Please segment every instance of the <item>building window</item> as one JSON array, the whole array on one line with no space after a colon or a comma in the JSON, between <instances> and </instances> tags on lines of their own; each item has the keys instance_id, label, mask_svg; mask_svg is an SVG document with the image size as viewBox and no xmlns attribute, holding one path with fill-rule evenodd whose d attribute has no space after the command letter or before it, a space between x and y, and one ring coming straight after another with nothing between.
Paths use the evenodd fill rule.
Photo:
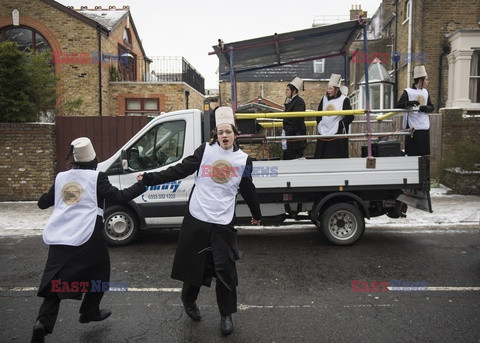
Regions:
<instances>
[{"instance_id":1,"label":"building window","mask_svg":"<svg viewBox=\"0 0 480 343\"><path fill-rule=\"evenodd\" d=\"M138 139L127 151L127 156L128 166L131 172L143 171L161 167L177 161L182 158L184 153L186 122L182 120L177 121L162 123L154 127Z\"/></svg>"},{"instance_id":2,"label":"building window","mask_svg":"<svg viewBox=\"0 0 480 343\"><path fill-rule=\"evenodd\" d=\"M0 43L4 41L12 41L17 43L19 50L24 52L28 50L38 52L51 51L51 47L47 41L40 33L33 29L29 27L25 26L11 26L0 29Z\"/></svg>"},{"instance_id":3,"label":"building window","mask_svg":"<svg viewBox=\"0 0 480 343\"><path fill-rule=\"evenodd\" d=\"M480 103L480 50L475 50L472 55L471 63L470 68L470 76L469 93L469 97L472 103Z\"/></svg>"},{"instance_id":4,"label":"building window","mask_svg":"<svg viewBox=\"0 0 480 343\"><path fill-rule=\"evenodd\" d=\"M325 59L321 59L319 60L315 60L313 61L314 73L320 73L318 74L324 73L325 65Z\"/></svg>"},{"instance_id":5,"label":"building window","mask_svg":"<svg viewBox=\"0 0 480 343\"><path fill-rule=\"evenodd\" d=\"M144 98L146 99L139 98L141 99L135 98L137 99L126 99L126 104L125 109L126 107L125 115L149 115L154 116L159 114L159 99Z\"/></svg>"}]
</instances>

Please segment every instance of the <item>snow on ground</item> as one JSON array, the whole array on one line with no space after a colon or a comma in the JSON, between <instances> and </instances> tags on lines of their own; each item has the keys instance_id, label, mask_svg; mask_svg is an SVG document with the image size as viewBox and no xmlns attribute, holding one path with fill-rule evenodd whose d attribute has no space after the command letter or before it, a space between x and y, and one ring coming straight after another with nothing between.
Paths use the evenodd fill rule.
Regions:
<instances>
[{"instance_id":1,"label":"snow on ground","mask_svg":"<svg viewBox=\"0 0 480 343\"><path fill-rule=\"evenodd\" d=\"M470 226L479 227L480 221L480 196L468 196L449 194L449 189L440 185L440 187L431 189L431 194L433 213L426 212L412 208L408 209L406 218L393 219L385 216L376 217L366 221L367 228L413 227L417 229L423 227L439 226L446 227ZM34 201L27 202L0 202L0 236L24 236L41 235L43 227L47 221L53 209L40 210ZM299 228L310 228L314 226L308 221L303 221L299 224L292 221L288 227L292 229ZM282 227L276 226L258 227L258 228L269 229L281 229ZM253 229L251 226L243 228Z\"/></svg>"}]
</instances>

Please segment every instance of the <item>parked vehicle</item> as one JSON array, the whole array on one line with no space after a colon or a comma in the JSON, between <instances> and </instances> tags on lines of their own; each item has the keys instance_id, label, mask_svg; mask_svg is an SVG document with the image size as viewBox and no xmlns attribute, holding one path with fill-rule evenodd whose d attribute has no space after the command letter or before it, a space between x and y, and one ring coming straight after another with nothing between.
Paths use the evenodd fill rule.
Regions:
<instances>
[{"instance_id":1,"label":"parked vehicle","mask_svg":"<svg viewBox=\"0 0 480 343\"><path fill-rule=\"evenodd\" d=\"M252 177L260 198L264 224L283 225L286 218L297 220L308 219L314 223L331 243L338 245L351 245L361 238L365 229L365 218L387 215L394 218L404 217L408 205L431 212L429 172L429 156L390 156L376 158L375 168L367 168L365 158L278 160L253 161ZM139 173L166 169L192 154L201 143L210 140L210 116L193 109L163 114L151 121L116 153L104 162L100 163L98 169L107 173L112 184L124 189L134 183ZM134 241L141 228L161 227L168 228L180 227L194 182L194 174L184 179L149 187L146 192L126 205L107 205L105 212L105 236L110 245L125 245ZM251 217L247 206L239 195L236 212L239 223L247 223Z\"/></svg>"}]
</instances>

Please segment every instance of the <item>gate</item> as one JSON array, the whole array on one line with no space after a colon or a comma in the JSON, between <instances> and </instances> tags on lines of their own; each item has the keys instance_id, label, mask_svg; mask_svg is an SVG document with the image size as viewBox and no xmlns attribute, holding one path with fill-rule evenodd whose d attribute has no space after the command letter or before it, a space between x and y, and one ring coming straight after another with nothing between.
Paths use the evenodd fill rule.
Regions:
<instances>
[{"instance_id":1,"label":"gate","mask_svg":"<svg viewBox=\"0 0 480 343\"><path fill-rule=\"evenodd\" d=\"M149 118L144 116L104 116L100 117L84 116L76 116L74 117L56 117L56 153L57 157L56 172L64 171L68 169L66 158L72 141L79 137L87 137L91 140L96 152L98 161L104 161L120 148L144 126L148 123Z\"/></svg>"}]
</instances>

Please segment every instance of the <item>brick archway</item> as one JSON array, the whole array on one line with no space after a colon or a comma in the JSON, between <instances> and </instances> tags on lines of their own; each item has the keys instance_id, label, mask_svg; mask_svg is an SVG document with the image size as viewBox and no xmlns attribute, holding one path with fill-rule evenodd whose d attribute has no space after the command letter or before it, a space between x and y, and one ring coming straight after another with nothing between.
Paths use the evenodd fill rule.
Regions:
<instances>
[{"instance_id":1,"label":"brick archway","mask_svg":"<svg viewBox=\"0 0 480 343\"><path fill-rule=\"evenodd\" d=\"M45 25L41 22L27 15L22 14L20 18L20 25L27 26L37 31L45 38L52 49L52 51L61 51L61 47L60 43L53 32ZM0 28L3 28L7 26L12 26L13 24L12 15L0 17ZM55 64L55 73L59 73L64 67L60 64Z\"/></svg>"}]
</instances>

